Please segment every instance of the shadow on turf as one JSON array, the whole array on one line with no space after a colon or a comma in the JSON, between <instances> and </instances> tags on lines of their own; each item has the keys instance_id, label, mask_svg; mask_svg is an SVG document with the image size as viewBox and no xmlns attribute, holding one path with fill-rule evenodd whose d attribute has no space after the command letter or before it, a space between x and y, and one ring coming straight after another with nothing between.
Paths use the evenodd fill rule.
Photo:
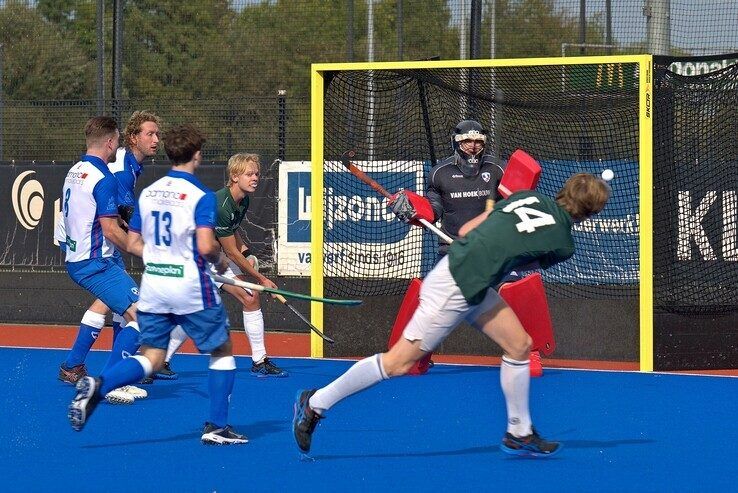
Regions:
<instances>
[{"instance_id":1,"label":"shadow on turf","mask_svg":"<svg viewBox=\"0 0 738 493\"><path fill-rule=\"evenodd\" d=\"M195 394L208 400L209 394L199 381L157 381L152 385L139 386L147 391L149 395L146 400L156 400L177 398L187 394Z\"/></svg>"},{"instance_id":2,"label":"shadow on turf","mask_svg":"<svg viewBox=\"0 0 738 493\"><path fill-rule=\"evenodd\" d=\"M502 453L500 446L495 444L490 446L478 447L446 451L432 451L417 453L400 452L396 453L392 453L332 455L310 455L309 457L315 460L328 460L370 458L392 458L415 457L432 457L459 456L477 454ZM569 449L594 448L613 448L623 445L642 445L654 443L654 440L638 439L632 439L628 440L597 441L579 440L575 440L563 441L563 454ZM554 458L542 458L546 460L555 460L561 457L558 455ZM510 457L518 460L518 457Z\"/></svg>"},{"instance_id":3,"label":"shadow on turf","mask_svg":"<svg viewBox=\"0 0 738 493\"><path fill-rule=\"evenodd\" d=\"M262 439L269 435L277 433L283 433L289 428L290 423L280 420L265 420L247 424L232 425L238 432L243 433L251 440ZM116 447L122 447L136 445L149 445L157 443L165 443L187 441L199 441L203 431L196 431L194 432L150 439L140 440L123 441L82 446L81 448L88 449L92 449Z\"/></svg>"}]
</instances>

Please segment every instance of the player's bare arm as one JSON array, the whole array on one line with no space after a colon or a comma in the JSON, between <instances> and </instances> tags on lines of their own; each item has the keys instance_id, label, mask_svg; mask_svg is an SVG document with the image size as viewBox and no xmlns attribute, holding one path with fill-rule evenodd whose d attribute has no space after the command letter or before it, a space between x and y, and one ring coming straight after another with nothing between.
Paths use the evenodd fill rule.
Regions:
<instances>
[{"instance_id":1,"label":"player's bare arm","mask_svg":"<svg viewBox=\"0 0 738 493\"><path fill-rule=\"evenodd\" d=\"M485 211L476 216L467 222L460 228L459 232L459 236L463 237L467 234L474 229L486 219L492 211Z\"/></svg>"},{"instance_id":2,"label":"player's bare arm","mask_svg":"<svg viewBox=\"0 0 738 493\"><path fill-rule=\"evenodd\" d=\"M140 233L131 231L129 230L127 237L127 251L131 254L139 257L143 257L143 252L144 244L142 236Z\"/></svg>"},{"instance_id":3,"label":"player's bare arm","mask_svg":"<svg viewBox=\"0 0 738 493\"><path fill-rule=\"evenodd\" d=\"M216 239L212 229L204 227L198 227L196 230L196 236L198 251L207 261L215 265L216 269L219 274L223 274L228 269L227 259L222 255L221 246Z\"/></svg>"},{"instance_id":4,"label":"player's bare arm","mask_svg":"<svg viewBox=\"0 0 738 493\"><path fill-rule=\"evenodd\" d=\"M233 235L218 238L225 254L231 261L237 265L242 272L256 279L261 285L272 288L277 288L275 283L257 271L250 263L242 253L245 246L237 235Z\"/></svg>"},{"instance_id":5,"label":"player's bare arm","mask_svg":"<svg viewBox=\"0 0 738 493\"><path fill-rule=\"evenodd\" d=\"M118 248L122 251L127 252L127 236L125 231L118 225L118 216L114 217L100 217L99 220L104 237L113 243Z\"/></svg>"}]
</instances>

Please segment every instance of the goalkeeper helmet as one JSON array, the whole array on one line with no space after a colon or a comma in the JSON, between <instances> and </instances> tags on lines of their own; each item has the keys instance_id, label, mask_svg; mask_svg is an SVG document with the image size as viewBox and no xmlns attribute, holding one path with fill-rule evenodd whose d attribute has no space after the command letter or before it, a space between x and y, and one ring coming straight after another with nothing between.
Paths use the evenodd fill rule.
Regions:
<instances>
[{"instance_id":1,"label":"goalkeeper helmet","mask_svg":"<svg viewBox=\"0 0 738 493\"><path fill-rule=\"evenodd\" d=\"M452 146L457 157L456 162L462 173L468 177L472 177L478 174L481 164L481 158L485 150L487 139L487 132L479 122L472 120L465 120L458 123L453 131L452 140ZM481 141L483 144L480 150L475 153L468 153L461 148L461 143L468 140Z\"/></svg>"}]
</instances>

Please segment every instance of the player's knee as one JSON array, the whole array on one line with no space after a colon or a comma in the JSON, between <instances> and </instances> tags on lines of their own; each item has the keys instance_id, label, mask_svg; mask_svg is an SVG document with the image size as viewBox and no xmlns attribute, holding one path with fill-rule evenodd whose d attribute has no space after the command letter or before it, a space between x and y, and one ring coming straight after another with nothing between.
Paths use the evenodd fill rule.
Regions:
<instances>
[{"instance_id":1,"label":"player's knee","mask_svg":"<svg viewBox=\"0 0 738 493\"><path fill-rule=\"evenodd\" d=\"M236 296L238 300L241 304L244 311L254 311L259 309L260 305L258 296L255 292L252 296L244 290L239 290Z\"/></svg>"},{"instance_id":2,"label":"player's knee","mask_svg":"<svg viewBox=\"0 0 738 493\"><path fill-rule=\"evenodd\" d=\"M211 352L211 356L214 357L230 356L233 353L232 348L232 343L230 337L226 342Z\"/></svg>"},{"instance_id":3,"label":"player's knee","mask_svg":"<svg viewBox=\"0 0 738 493\"><path fill-rule=\"evenodd\" d=\"M246 295L246 297L241 301L244 311L257 311L260 307L260 302L258 296L250 296Z\"/></svg>"},{"instance_id":4,"label":"player's knee","mask_svg":"<svg viewBox=\"0 0 738 493\"><path fill-rule=\"evenodd\" d=\"M527 333L523 333L521 337L515 339L506 350L506 351L513 359L521 361L527 359L531 349L532 345L532 339Z\"/></svg>"},{"instance_id":5,"label":"player's knee","mask_svg":"<svg viewBox=\"0 0 738 493\"><path fill-rule=\"evenodd\" d=\"M136 321L137 319L137 304L133 303L125 312L123 315L125 321L127 322Z\"/></svg>"}]
</instances>

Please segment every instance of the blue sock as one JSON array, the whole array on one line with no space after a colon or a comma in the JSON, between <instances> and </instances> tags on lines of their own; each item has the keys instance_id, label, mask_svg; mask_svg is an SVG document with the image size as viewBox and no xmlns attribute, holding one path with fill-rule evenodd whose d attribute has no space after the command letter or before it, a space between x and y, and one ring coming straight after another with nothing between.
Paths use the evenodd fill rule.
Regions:
<instances>
[{"instance_id":1,"label":"blue sock","mask_svg":"<svg viewBox=\"0 0 738 493\"><path fill-rule=\"evenodd\" d=\"M120 387L134 383L139 381L146 376L146 372L140 361L136 358L126 358L121 360L116 364L110 368L104 370L100 376L102 383L100 390L100 394L104 396L111 391Z\"/></svg>"},{"instance_id":2,"label":"blue sock","mask_svg":"<svg viewBox=\"0 0 738 493\"><path fill-rule=\"evenodd\" d=\"M210 414L210 422L219 428L223 428L227 425L228 417L229 399L234 385L236 369L223 370L210 368L209 373Z\"/></svg>"},{"instance_id":3,"label":"blue sock","mask_svg":"<svg viewBox=\"0 0 738 493\"><path fill-rule=\"evenodd\" d=\"M113 342L116 340L119 334L122 329L121 324L120 322L114 320L112 324L113 332Z\"/></svg>"},{"instance_id":4,"label":"blue sock","mask_svg":"<svg viewBox=\"0 0 738 493\"><path fill-rule=\"evenodd\" d=\"M105 319L104 315L95 313L88 310L84 315L78 330L78 335L64 363L65 368L70 368L84 363L86 357L99 334L104 324Z\"/></svg>"},{"instance_id":5,"label":"blue sock","mask_svg":"<svg viewBox=\"0 0 738 493\"><path fill-rule=\"evenodd\" d=\"M103 373L114 366L117 363L123 359L136 354L139 347L139 338L140 334L138 330L138 326L136 322L130 322L123 327L114 342L109 359L103 369Z\"/></svg>"}]
</instances>

